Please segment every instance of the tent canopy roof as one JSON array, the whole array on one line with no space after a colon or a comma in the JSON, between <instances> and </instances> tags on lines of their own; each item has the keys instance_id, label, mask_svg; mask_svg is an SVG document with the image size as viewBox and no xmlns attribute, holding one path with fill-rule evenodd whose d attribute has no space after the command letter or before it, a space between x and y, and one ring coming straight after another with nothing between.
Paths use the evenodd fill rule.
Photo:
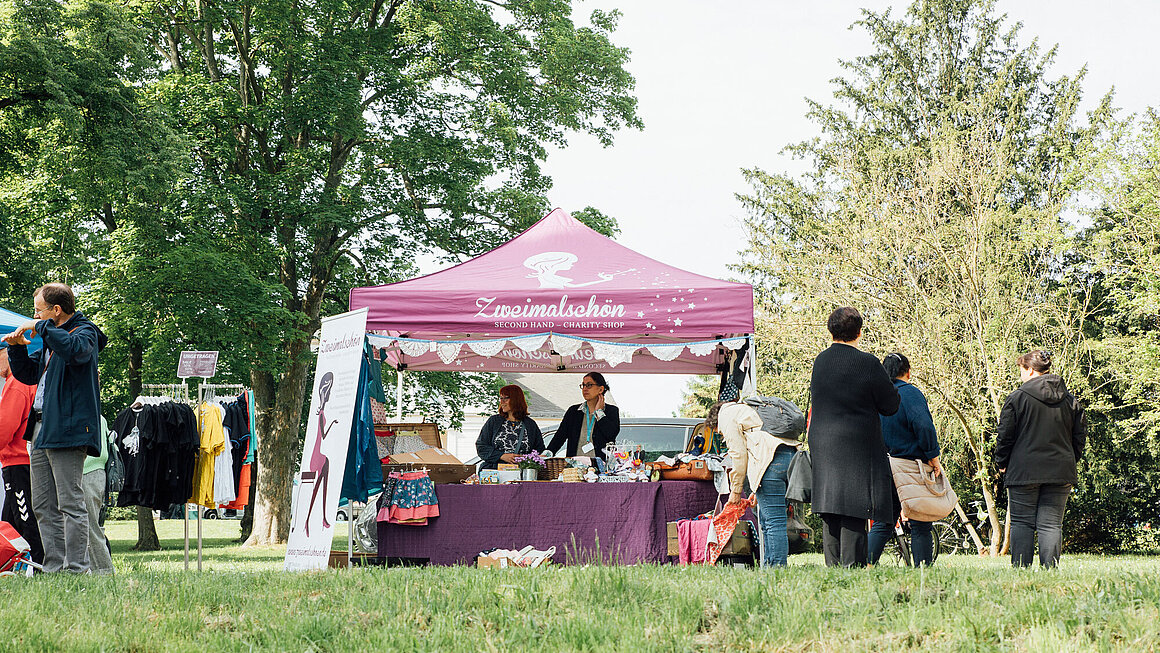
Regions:
<instances>
[{"instance_id":1,"label":"tent canopy roof","mask_svg":"<svg viewBox=\"0 0 1160 653\"><path fill-rule=\"evenodd\" d=\"M369 308L367 328L381 336L443 342L445 350L411 354L409 368L502 371L554 371L584 362L590 365L607 359L598 343L628 343L643 347L651 345L700 343L699 352L712 342L753 333L753 294L749 284L718 280L676 268L637 253L592 230L558 208L516 238L490 252L443 271L402 282L351 289L350 309ZM696 353L697 365L682 364L678 356L654 361L660 369L635 369L625 371L713 373L720 356ZM480 351L451 355L451 341L494 343ZM572 339L582 348L560 358L558 344L567 350ZM528 336L519 347L506 347L506 339ZM523 352L511 355L507 365L498 365L509 349ZM546 358L530 362L528 354L542 353ZM539 340L544 334L560 335L560 339ZM411 352L419 352L420 343L410 343ZM422 366L416 358L426 358L432 366ZM490 361L466 360L472 356Z\"/></svg>"}]
</instances>

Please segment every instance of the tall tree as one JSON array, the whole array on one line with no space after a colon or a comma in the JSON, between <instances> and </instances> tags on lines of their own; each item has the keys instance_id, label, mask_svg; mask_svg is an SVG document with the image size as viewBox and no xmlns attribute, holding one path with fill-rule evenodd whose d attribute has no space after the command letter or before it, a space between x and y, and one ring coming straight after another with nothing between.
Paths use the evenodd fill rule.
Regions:
<instances>
[{"instance_id":1,"label":"tall tree","mask_svg":"<svg viewBox=\"0 0 1160 653\"><path fill-rule=\"evenodd\" d=\"M569 131L588 132L608 144L617 128L640 126L631 92L634 79L623 69L629 54L609 41L618 15L596 11L587 28L574 25L568 1L391 0L222 2L207 0L179 3L142 0L141 19L161 60L156 85L179 131L191 140L194 176L183 197L204 228L219 236L221 250L247 266L246 274L267 289L267 298L251 306L238 340L248 349L259 416L259 492L251 543L281 542L288 535L291 480L299 451L301 410L307 381L310 335L318 328L324 304L345 294L334 282L355 272L381 282L423 250L447 256L476 254L498 244L505 235L526 227L547 210L544 195L551 181L539 169L548 145L564 145Z\"/></svg>"},{"instance_id":2,"label":"tall tree","mask_svg":"<svg viewBox=\"0 0 1160 653\"><path fill-rule=\"evenodd\" d=\"M990 442L1003 399L1016 385L1012 358L1021 349L1042 346L1057 349L1064 374L1079 357L1080 328L1087 309L1084 295L1071 295L1058 283L1069 230L1062 217L1092 162L1091 153L1110 116L1110 95L1083 121L1078 114L1083 70L1073 77L1049 78L1054 51L1019 45L1019 25L1008 27L991 2L971 0L919 0L899 19L867 10L857 24L872 37L873 53L842 63L849 76L835 80L835 106L811 102L808 116L818 125L822 137L788 148L813 166L802 178L747 170L754 192L740 198L749 211L750 242L741 268L756 281L759 300L769 315L759 329L770 333L759 359L764 362L765 391L802 399L811 357L826 345L825 316L837 305L856 305L866 314L866 348L880 355L897 348L910 355L942 428L949 460L977 489L991 512L993 553L1000 547L1002 530L996 508L996 472L990 468Z\"/></svg>"}]
</instances>

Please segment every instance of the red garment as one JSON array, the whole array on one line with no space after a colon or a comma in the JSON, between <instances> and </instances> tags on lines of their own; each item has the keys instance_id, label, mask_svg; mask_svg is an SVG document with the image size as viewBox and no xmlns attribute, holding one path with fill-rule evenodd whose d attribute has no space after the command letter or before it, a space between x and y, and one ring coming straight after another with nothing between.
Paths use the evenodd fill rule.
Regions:
<instances>
[{"instance_id":1,"label":"red garment","mask_svg":"<svg viewBox=\"0 0 1160 653\"><path fill-rule=\"evenodd\" d=\"M242 466L239 476L239 486L236 500L230 503L219 506L225 509L241 509L247 506L249 497L249 489L252 482L252 468L250 463L247 463Z\"/></svg>"},{"instance_id":2,"label":"red garment","mask_svg":"<svg viewBox=\"0 0 1160 653\"><path fill-rule=\"evenodd\" d=\"M9 376L0 390L0 466L30 465L30 460L27 443L23 438L27 425L28 418L35 395L36 387L22 383L13 376Z\"/></svg>"},{"instance_id":3,"label":"red garment","mask_svg":"<svg viewBox=\"0 0 1160 653\"><path fill-rule=\"evenodd\" d=\"M737 524L743 516L746 510L756 506L756 497L752 495L737 504L727 504L712 520L712 528L716 538L707 544L707 557L705 564L714 566L722 549L731 539Z\"/></svg>"}]
</instances>

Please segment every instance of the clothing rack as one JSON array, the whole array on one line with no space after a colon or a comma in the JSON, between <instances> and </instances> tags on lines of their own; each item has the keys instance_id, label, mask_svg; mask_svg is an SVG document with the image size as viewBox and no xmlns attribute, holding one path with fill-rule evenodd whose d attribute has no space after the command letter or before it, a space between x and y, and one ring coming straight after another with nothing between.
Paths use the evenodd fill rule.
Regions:
<instances>
[{"instance_id":1,"label":"clothing rack","mask_svg":"<svg viewBox=\"0 0 1160 653\"><path fill-rule=\"evenodd\" d=\"M177 384L142 384L142 392L147 394L141 398L169 399L179 402L190 403L189 387L183 383Z\"/></svg>"},{"instance_id":2,"label":"clothing rack","mask_svg":"<svg viewBox=\"0 0 1160 653\"><path fill-rule=\"evenodd\" d=\"M167 399L192 405L188 385L183 383L175 384L142 384L142 391L148 394L137 399ZM188 571L190 566L188 503L184 503L183 508L184 542L184 560L185 570ZM200 510L197 515L198 523L198 570L201 571L201 515Z\"/></svg>"},{"instance_id":3,"label":"clothing rack","mask_svg":"<svg viewBox=\"0 0 1160 653\"><path fill-rule=\"evenodd\" d=\"M227 398L234 398L239 393L249 390L246 386L239 384L215 384L202 382L198 386L198 392L197 401L194 407L196 412L205 401L218 401L218 391L225 391ZM201 504L194 504L196 508L197 536L197 570L202 572L203 548L203 536L202 525L203 513ZM183 507L183 517L185 521L185 536L184 540L185 558L185 569L189 571L189 528L188 513L190 504L186 503ZM234 395L227 395L230 391Z\"/></svg>"}]
</instances>

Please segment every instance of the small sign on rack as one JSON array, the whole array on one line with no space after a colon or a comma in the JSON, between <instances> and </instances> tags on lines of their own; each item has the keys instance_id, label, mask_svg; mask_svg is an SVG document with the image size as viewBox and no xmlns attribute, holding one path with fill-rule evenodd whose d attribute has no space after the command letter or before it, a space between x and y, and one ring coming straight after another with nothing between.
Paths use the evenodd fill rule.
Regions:
<instances>
[{"instance_id":1,"label":"small sign on rack","mask_svg":"<svg viewBox=\"0 0 1160 653\"><path fill-rule=\"evenodd\" d=\"M215 377L219 351L183 351L180 355L177 372L177 377L183 379L194 377L206 379Z\"/></svg>"}]
</instances>

